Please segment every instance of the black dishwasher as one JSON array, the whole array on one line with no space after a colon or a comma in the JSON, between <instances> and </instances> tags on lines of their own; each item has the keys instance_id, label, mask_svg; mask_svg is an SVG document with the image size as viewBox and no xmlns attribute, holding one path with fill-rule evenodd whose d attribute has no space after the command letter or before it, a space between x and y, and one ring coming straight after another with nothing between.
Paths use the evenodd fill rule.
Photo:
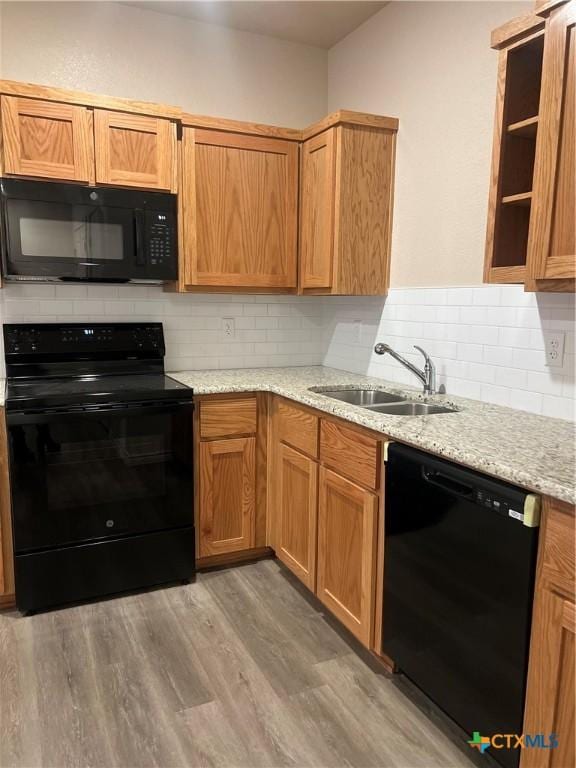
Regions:
<instances>
[{"instance_id":1,"label":"black dishwasher","mask_svg":"<svg viewBox=\"0 0 576 768\"><path fill-rule=\"evenodd\" d=\"M484 736L522 733L527 664L538 533L534 498L519 488L400 444L390 444L387 464L385 526L385 577L383 615L383 650L402 671L469 735L477 732ZM491 756L507 768L517 768L520 749L489 749Z\"/></svg>"}]
</instances>

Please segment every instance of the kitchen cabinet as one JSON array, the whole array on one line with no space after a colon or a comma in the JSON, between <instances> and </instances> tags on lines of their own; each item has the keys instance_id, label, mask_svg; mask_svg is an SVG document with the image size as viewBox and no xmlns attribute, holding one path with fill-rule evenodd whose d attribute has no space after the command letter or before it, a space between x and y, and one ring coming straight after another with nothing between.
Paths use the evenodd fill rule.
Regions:
<instances>
[{"instance_id":1,"label":"kitchen cabinet","mask_svg":"<svg viewBox=\"0 0 576 768\"><path fill-rule=\"evenodd\" d=\"M576 510L568 504L545 499L542 530L541 528L527 687L524 732L530 734L543 733L547 740L551 734L556 734L558 745L554 750L526 749L522 751L521 768L549 768L576 765L575 698L576 615L575 582L575 556Z\"/></svg>"},{"instance_id":2,"label":"kitchen cabinet","mask_svg":"<svg viewBox=\"0 0 576 768\"><path fill-rule=\"evenodd\" d=\"M271 441L274 447L270 456L270 502L269 541L277 556L364 645L380 654L380 632L375 630L381 615L380 607L383 586L377 583L383 578L383 559L381 473L382 442L368 431L279 397L273 397Z\"/></svg>"},{"instance_id":3,"label":"kitchen cabinet","mask_svg":"<svg viewBox=\"0 0 576 768\"><path fill-rule=\"evenodd\" d=\"M317 462L284 444L278 444L278 479L279 489L277 514L278 518L276 538L276 555L310 590L315 591L316 570L318 466Z\"/></svg>"},{"instance_id":4,"label":"kitchen cabinet","mask_svg":"<svg viewBox=\"0 0 576 768\"><path fill-rule=\"evenodd\" d=\"M197 554L199 566L240 560L250 555L254 556L266 553L267 465L267 394L249 395L232 396L205 396L195 398L195 450Z\"/></svg>"},{"instance_id":5,"label":"kitchen cabinet","mask_svg":"<svg viewBox=\"0 0 576 768\"><path fill-rule=\"evenodd\" d=\"M390 118L352 113L338 112L304 133L309 137L302 144L300 234L300 292L305 294L384 295L388 291L394 179L395 144L398 121ZM327 123L330 127L320 130Z\"/></svg>"},{"instance_id":6,"label":"kitchen cabinet","mask_svg":"<svg viewBox=\"0 0 576 768\"><path fill-rule=\"evenodd\" d=\"M576 276L576 135L575 124L576 102L576 0L571 1L551 11L547 24L544 44L541 92L533 185L533 203L527 246L527 288L531 290L573 290Z\"/></svg>"},{"instance_id":7,"label":"kitchen cabinet","mask_svg":"<svg viewBox=\"0 0 576 768\"><path fill-rule=\"evenodd\" d=\"M165 106L9 81L0 81L0 97L3 173L7 175L88 184L103 184L175 192L177 181L177 150L176 119L182 114L179 109Z\"/></svg>"},{"instance_id":8,"label":"kitchen cabinet","mask_svg":"<svg viewBox=\"0 0 576 768\"><path fill-rule=\"evenodd\" d=\"M255 498L255 480L256 476L255 455L255 437L204 441L200 446L200 480L199 555L204 556L233 552L254 547Z\"/></svg>"},{"instance_id":9,"label":"kitchen cabinet","mask_svg":"<svg viewBox=\"0 0 576 768\"><path fill-rule=\"evenodd\" d=\"M162 191L176 191L176 126L167 119L96 109L94 115L96 183L120 186L129 186Z\"/></svg>"},{"instance_id":10,"label":"kitchen cabinet","mask_svg":"<svg viewBox=\"0 0 576 768\"><path fill-rule=\"evenodd\" d=\"M365 645L371 645L374 622L378 497L325 467L321 467L319 483L317 588L317 596L346 627Z\"/></svg>"},{"instance_id":11,"label":"kitchen cabinet","mask_svg":"<svg viewBox=\"0 0 576 768\"><path fill-rule=\"evenodd\" d=\"M573 291L576 277L574 149L575 143L574 118L576 96L574 71L576 67L575 53L576 0L563 4L548 4L536 13L514 20L493 33L492 43L499 51L498 84L486 245L484 282L524 284L526 290Z\"/></svg>"},{"instance_id":12,"label":"kitchen cabinet","mask_svg":"<svg viewBox=\"0 0 576 768\"><path fill-rule=\"evenodd\" d=\"M218 290L250 289L270 292L296 289L297 282L298 142L276 137L238 133L224 130L184 127L182 136L181 215L183 231L183 278L186 289L200 288Z\"/></svg>"},{"instance_id":13,"label":"kitchen cabinet","mask_svg":"<svg viewBox=\"0 0 576 768\"><path fill-rule=\"evenodd\" d=\"M3 156L3 172L12 175L35 177L57 180L89 183L94 180L94 148L92 122L92 113L84 106L3 95L1 102Z\"/></svg>"}]
</instances>

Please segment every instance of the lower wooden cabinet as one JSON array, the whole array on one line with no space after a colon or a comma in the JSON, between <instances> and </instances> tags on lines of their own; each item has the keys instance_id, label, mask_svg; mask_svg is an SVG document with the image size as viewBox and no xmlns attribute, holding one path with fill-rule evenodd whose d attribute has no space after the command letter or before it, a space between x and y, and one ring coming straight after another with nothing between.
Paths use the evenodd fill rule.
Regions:
<instances>
[{"instance_id":1,"label":"lower wooden cabinet","mask_svg":"<svg viewBox=\"0 0 576 768\"><path fill-rule=\"evenodd\" d=\"M254 544L256 477L256 437L251 437L206 441L200 444L200 465L199 480L200 484L199 507L199 553L200 557L235 552L252 548Z\"/></svg>"},{"instance_id":2,"label":"lower wooden cabinet","mask_svg":"<svg viewBox=\"0 0 576 768\"><path fill-rule=\"evenodd\" d=\"M537 572L524 727L524 733L543 734L547 740L554 733L558 743L554 749L526 749L522 751L521 768L563 768L576 765L575 732L575 664L576 646L575 553L576 511L569 505L546 499Z\"/></svg>"},{"instance_id":3,"label":"lower wooden cabinet","mask_svg":"<svg viewBox=\"0 0 576 768\"><path fill-rule=\"evenodd\" d=\"M317 503L317 487L318 467L317 462L286 445L277 444L278 477L276 551L278 558L314 592L316 582Z\"/></svg>"},{"instance_id":4,"label":"lower wooden cabinet","mask_svg":"<svg viewBox=\"0 0 576 768\"><path fill-rule=\"evenodd\" d=\"M377 533L378 496L321 466L319 484L317 586L317 596L346 627L362 642L367 646L371 644L374 621L374 609Z\"/></svg>"}]
</instances>

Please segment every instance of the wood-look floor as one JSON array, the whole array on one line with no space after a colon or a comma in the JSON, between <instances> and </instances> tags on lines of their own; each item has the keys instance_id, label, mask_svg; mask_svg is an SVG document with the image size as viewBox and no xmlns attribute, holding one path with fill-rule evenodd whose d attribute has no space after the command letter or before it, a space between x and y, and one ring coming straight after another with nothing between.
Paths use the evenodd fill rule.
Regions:
<instances>
[{"instance_id":1,"label":"wood-look floor","mask_svg":"<svg viewBox=\"0 0 576 768\"><path fill-rule=\"evenodd\" d=\"M269 561L202 574L191 584L25 617L13 612L0 614L0 767L55 768L90 766L120 767L275 766L443 768L471 766L464 742L461 749L399 689L390 678L373 670L298 589L277 562Z\"/></svg>"}]
</instances>

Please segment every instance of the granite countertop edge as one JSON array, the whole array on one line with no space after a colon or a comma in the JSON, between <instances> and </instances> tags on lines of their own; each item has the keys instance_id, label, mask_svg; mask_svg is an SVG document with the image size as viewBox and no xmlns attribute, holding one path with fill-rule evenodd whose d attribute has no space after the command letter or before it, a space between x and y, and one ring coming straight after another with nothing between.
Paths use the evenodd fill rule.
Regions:
<instances>
[{"instance_id":1,"label":"granite countertop edge","mask_svg":"<svg viewBox=\"0 0 576 768\"><path fill-rule=\"evenodd\" d=\"M448 459L541 494L576 505L576 486L574 449L576 426L572 422L543 416L470 399L447 395L436 395L426 399L457 407L457 413L422 416L394 416L378 413L328 398L319 392L311 392L309 388L328 388L365 387L401 393L411 399L425 399L418 389L381 379L321 366L256 369L233 369L169 372L169 376L193 389L196 395L254 392L267 392L281 396L386 435L391 438ZM535 459L534 440L535 429L540 436L541 460Z\"/></svg>"}]
</instances>

